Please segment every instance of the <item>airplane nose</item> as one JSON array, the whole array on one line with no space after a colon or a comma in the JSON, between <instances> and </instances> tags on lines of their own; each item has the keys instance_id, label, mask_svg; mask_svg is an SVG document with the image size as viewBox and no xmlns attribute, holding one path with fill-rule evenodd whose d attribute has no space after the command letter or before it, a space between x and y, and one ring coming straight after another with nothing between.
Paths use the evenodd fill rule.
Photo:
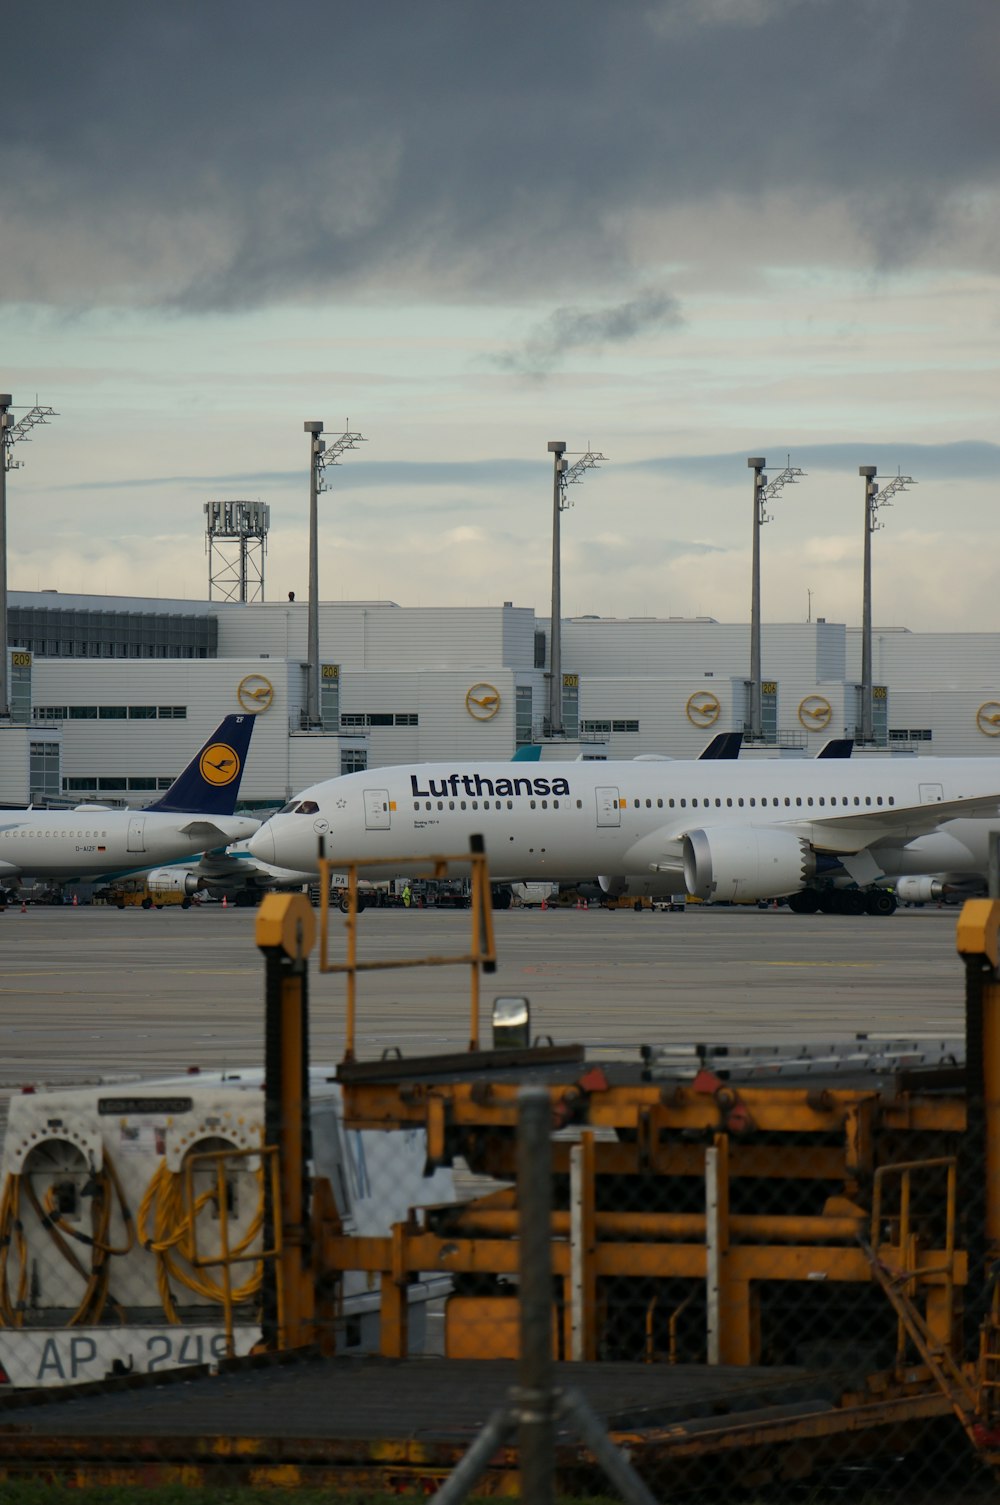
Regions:
<instances>
[{"instance_id":1,"label":"airplane nose","mask_svg":"<svg viewBox=\"0 0 1000 1505\"><path fill-rule=\"evenodd\" d=\"M271 865L275 865L275 848L273 831L270 822L266 822L252 836L249 843L249 850L254 857Z\"/></svg>"}]
</instances>

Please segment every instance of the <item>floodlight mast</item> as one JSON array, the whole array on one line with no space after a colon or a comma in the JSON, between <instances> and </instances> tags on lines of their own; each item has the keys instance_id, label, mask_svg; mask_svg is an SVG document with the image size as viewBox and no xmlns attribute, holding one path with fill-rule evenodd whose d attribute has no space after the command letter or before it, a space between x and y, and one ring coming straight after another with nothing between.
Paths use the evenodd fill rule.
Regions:
<instances>
[{"instance_id":1,"label":"floodlight mast","mask_svg":"<svg viewBox=\"0 0 1000 1505\"><path fill-rule=\"evenodd\" d=\"M0 721L9 718L9 650L8 639L6 493L6 475L8 471L21 468L21 462L14 460L11 451L14 443L26 438L35 426L46 423L52 416L58 416L51 407L36 404L16 422L10 410L13 400L11 394L0 394Z\"/></svg>"},{"instance_id":2,"label":"floodlight mast","mask_svg":"<svg viewBox=\"0 0 1000 1505\"><path fill-rule=\"evenodd\" d=\"M308 649L306 722L310 731L321 726L318 603L318 521L317 496L325 489L323 471L327 465L338 464L343 453L366 441L360 433L350 431L348 421L343 432L323 439L323 421L305 421L304 430L310 437L309 533Z\"/></svg>"},{"instance_id":3,"label":"floodlight mast","mask_svg":"<svg viewBox=\"0 0 1000 1505\"><path fill-rule=\"evenodd\" d=\"M879 507L892 505L891 497L916 483L912 477L898 473L882 486L876 481L877 466L859 466L859 474L865 482L865 511L863 577L861 706L861 728L858 740L861 745L874 744L873 691L871 541L872 534L884 526L877 518Z\"/></svg>"},{"instance_id":4,"label":"floodlight mast","mask_svg":"<svg viewBox=\"0 0 1000 1505\"><path fill-rule=\"evenodd\" d=\"M760 527L771 519L766 511L766 505L785 484L794 484L806 472L791 466L789 455L785 468L769 481L763 472L767 460L763 457L749 457L746 464L754 471L753 484L752 589L751 614L750 700L747 736L749 743L763 741L762 711L760 560Z\"/></svg>"},{"instance_id":5,"label":"floodlight mast","mask_svg":"<svg viewBox=\"0 0 1000 1505\"><path fill-rule=\"evenodd\" d=\"M547 447L554 459L553 484L552 596L550 631L549 721L549 737L564 737L562 706L561 635L561 575L560 516L572 503L567 490L568 486L579 482L585 472L606 460L604 454L588 450L577 457L572 466L566 458L566 441L549 441Z\"/></svg>"}]
</instances>

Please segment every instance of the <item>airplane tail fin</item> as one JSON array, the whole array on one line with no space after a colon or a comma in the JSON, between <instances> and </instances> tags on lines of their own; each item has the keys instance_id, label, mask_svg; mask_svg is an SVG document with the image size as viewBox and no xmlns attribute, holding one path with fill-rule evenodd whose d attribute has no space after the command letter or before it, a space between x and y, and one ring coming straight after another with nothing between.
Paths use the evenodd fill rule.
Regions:
<instances>
[{"instance_id":1,"label":"airplane tail fin","mask_svg":"<svg viewBox=\"0 0 1000 1505\"><path fill-rule=\"evenodd\" d=\"M538 744L527 744L518 747L512 757L511 761L532 762L541 760L542 747Z\"/></svg>"},{"instance_id":2,"label":"airplane tail fin","mask_svg":"<svg viewBox=\"0 0 1000 1505\"><path fill-rule=\"evenodd\" d=\"M699 755L699 760L736 760L739 756L744 733L739 731L732 731L718 733Z\"/></svg>"},{"instance_id":3,"label":"airplane tail fin","mask_svg":"<svg viewBox=\"0 0 1000 1505\"><path fill-rule=\"evenodd\" d=\"M253 714L234 714L226 717L170 787L159 799L147 808L152 811L226 816L234 813L243 770L256 718Z\"/></svg>"},{"instance_id":4,"label":"airplane tail fin","mask_svg":"<svg viewBox=\"0 0 1000 1505\"><path fill-rule=\"evenodd\" d=\"M851 757L854 745L854 738L836 738L828 741L815 756L819 759L847 759Z\"/></svg>"}]
</instances>

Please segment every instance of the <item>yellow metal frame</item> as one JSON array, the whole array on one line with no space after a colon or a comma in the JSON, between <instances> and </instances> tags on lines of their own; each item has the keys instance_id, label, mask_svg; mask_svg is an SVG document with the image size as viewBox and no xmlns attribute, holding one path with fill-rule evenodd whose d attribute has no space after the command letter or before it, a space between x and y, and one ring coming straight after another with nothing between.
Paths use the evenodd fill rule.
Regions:
<instances>
[{"instance_id":1,"label":"yellow metal frame","mask_svg":"<svg viewBox=\"0 0 1000 1505\"><path fill-rule=\"evenodd\" d=\"M496 957L488 867L484 853L472 852L452 855L433 855L420 860L421 869L430 866L433 879L446 878L450 864L470 865L471 871L471 916L472 934L470 951L456 955L428 956L362 962L357 958L358 875L360 867L387 869L394 872L413 866L412 858L385 857L348 862L347 911L343 921L347 936L347 960L341 964L329 961L330 881L332 864L324 857L319 860L320 884L320 929L319 972L324 973L344 973L346 978L345 1062L355 1061L357 998L357 973L425 966L469 965L470 971L470 1000L471 1010L469 1051L479 1050L480 1010L480 973L484 966L495 967Z\"/></svg>"}]
</instances>

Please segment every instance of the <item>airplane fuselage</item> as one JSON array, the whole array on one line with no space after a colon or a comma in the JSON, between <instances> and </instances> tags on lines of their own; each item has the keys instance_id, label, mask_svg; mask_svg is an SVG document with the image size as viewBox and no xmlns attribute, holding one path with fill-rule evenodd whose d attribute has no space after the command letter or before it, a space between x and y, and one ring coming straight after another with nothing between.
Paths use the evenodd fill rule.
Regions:
<instances>
[{"instance_id":1,"label":"airplane fuselage","mask_svg":"<svg viewBox=\"0 0 1000 1505\"><path fill-rule=\"evenodd\" d=\"M243 839L252 834L259 824L258 820L234 816L183 815L139 810L80 810L70 811L0 811L0 886L22 874L55 881L83 880L138 871L196 854L221 841Z\"/></svg>"},{"instance_id":2,"label":"airplane fuselage","mask_svg":"<svg viewBox=\"0 0 1000 1505\"><path fill-rule=\"evenodd\" d=\"M360 772L311 786L262 827L249 844L255 857L299 869L316 868L320 837L333 861L387 856L413 861L438 853L464 851L471 833L482 834L493 878L568 881L599 875L646 875L669 891L694 864L735 875L712 889L721 897L761 890L778 893L795 890L821 865L869 851L881 874L931 870L951 864L931 861L936 839L945 832L941 850L960 855L966 827L985 834L985 817L1000 809L1000 759L918 759L704 762L660 761L541 763L528 772L519 764L425 764ZM957 821L957 802L978 800L970 820ZM958 837L946 833L949 820L961 831ZM907 852L919 840L919 857Z\"/></svg>"}]
</instances>

